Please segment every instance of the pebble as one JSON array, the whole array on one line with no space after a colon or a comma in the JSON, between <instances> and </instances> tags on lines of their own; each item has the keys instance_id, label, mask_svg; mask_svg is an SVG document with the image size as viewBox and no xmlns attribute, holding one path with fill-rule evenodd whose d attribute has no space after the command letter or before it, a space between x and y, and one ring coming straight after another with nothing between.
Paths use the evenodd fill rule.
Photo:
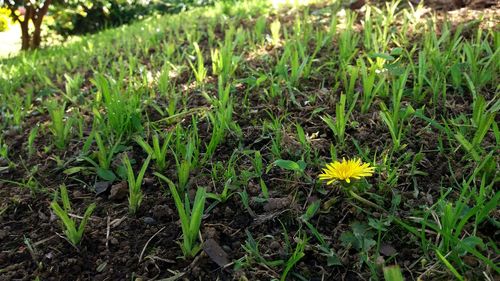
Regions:
<instances>
[{"instance_id":1,"label":"pebble","mask_svg":"<svg viewBox=\"0 0 500 281\"><path fill-rule=\"evenodd\" d=\"M0 230L0 240L2 240L7 237L8 233L6 231L2 230Z\"/></svg>"},{"instance_id":2,"label":"pebble","mask_svg":"<svg viewBox=\"0 0 500 281\"><path fill-rule=\"evenodd\" d=\"M280 248L281 246L281 244L277 241L272 241L269 247L274 250L276 250Z\"/></svg>"},{"instance_id":3,"label":"pebble","mask_svg":"<svg viewBox=\"0 0 500 281\"><path fill-rule=\"evenodd\" d=\"M230 217L232 217L234 214L234 212L230 207L226 206L225 211L225 216Z\"/></svg>"},{"instance_id":4,"label":"pebble","mask_svg":"<svg viewBox=\"0 0 500 281\"><path fill-rule=\"evenodd\" d=\"M145 224L152 225L156 225L157 223L155 219L151 217L144 217L143 220Z\"/></svg>"},{"instance_id":5,"label":"pebble","mask_svg":"<svg viewBox=\"0 0 500 281\"><path fill-rule=\"evenodd\" d=\"M143 184L147 187L152 187L154 183L154 178L150 177L147 177L143 179Z\"/></svg>"},{"instance_id":6,"label":"pebble","mask_svg":"<svg viewBox=\"0 0 500 281\"><path fill-rule=\"evenodd\" d=\"M227 252L231 252L232 250L228 245L224 245L223 244L222 249Z\"/></svg>"},{"instance_id":7,"label":"pebble","mask_svg":"<svg viewBox=\"0 0 500 281\"><path fill-rule=\"evenodd\" d=\"M117 238L113 237L110 239L110 243L113 245L117 245L119 242Z\"/></svg>"}]
</instances>

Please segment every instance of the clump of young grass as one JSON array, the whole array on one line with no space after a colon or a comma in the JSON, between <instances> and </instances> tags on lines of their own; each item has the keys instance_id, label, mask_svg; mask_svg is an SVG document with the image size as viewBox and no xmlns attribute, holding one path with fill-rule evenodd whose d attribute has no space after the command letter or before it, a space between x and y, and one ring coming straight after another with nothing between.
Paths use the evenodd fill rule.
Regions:
<instances>
[{"instance_id":1,"label":"clump of young grass","mask_svg":"<svg viewBox=\"0 0 500 281\"><path fill-rule=\"evenodd\" d=\"M96 203L93 203L88 206L78 227L76 225L76 221L72 218L69 215L72 210L67 190L65 186L61 184L60 189L60 193L63 206L62 208L57 201L57 192L54 200L51 204L51 208L61 221L63 228L64 233L70 242L73 246L77 246L80 242L83 236L85 228L89 219L93 212L96 207Z\"/></svg>"},{"instance_id":2,"label":"clump of young grass","mask_svg":"<svg viewBox=\"0 0 500 281\"><path fill-rule=\"evenodd\" d=\"M156 176L167 183L179 215L183 236L183 241L180 245L185 258L192 258L198 253L202 246L197 241L204 211L206 197L206 193L205 189L200 187L198 188L191 208L188 195L183 196L184 201L181 196L184 195L178 191L176 186L171 180L159 173L155 173Z\"/></svg>"},{"instance_id":3,"label":"clump of young grass","mask_svg":"<svg viewBox=\"0 0 500 281\"><path fill-rule=\"evenodd\" d=\"M143 197L143 193L141 187L142 187L142 183L146 170L147 169L152 156L150 154L144 162L141 169L136 177L133 170L132 166L127 154L126 153L122 161L126 168L127 174L127 178L129 193L129 210L130 214L135 214L140 206L142 202Z\"/></svg>"}]
</instances>

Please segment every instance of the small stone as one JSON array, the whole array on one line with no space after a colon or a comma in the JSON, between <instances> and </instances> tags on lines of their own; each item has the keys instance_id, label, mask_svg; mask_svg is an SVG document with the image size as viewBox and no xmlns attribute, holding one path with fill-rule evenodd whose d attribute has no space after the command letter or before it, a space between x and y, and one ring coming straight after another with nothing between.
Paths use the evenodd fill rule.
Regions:
<instances>
[{"instance_id":1,"label":"small stone","mask_svg":"<svg viewBox=\"0 0 500 281\"><path fill-rule=\"evenodd\" d=\"M396 250L392 245L386 244L382 244L380 248L380 253L385 256L391 256L395 255L397 251Z\"/></svg>"},{"instance_id":2,"label":"small stone","mask_svg":"<svg viewBox=\"0 0 500 281\"><path fill-rule=\"evenodd\" d=\"M380 266L384 265L385 261L384 257L382 256L378 256L376 259L375 263L379 266Z\"/></svg>"},{"instance_id":3,"label":"small stone","mask_svg":"<svg viewBox=\"0 0 500 281\"><path fill-rule=\"evenodd\" d=\"M39 217L41 221L47 221L48 219L48 218L43 212L39 211L38 212L38 217Z\"/></svg>"},{"instance_id":4,"label":"small stone","mask_svg":"<svg viewBox=\"0 0 500 281\"><path fill-rule=\"evenodd\" d=\"M128 194L128 185L126 181L123 181L119 183L112 186L110 192L108 199L118 201L122 200L126 198Z\"/></svg>"},{"instance_id":5,"label":"small stone","mask_svg":"<svg viewBox=\"0 0 500 281\"><path fill-rule=\"evenodd\" d=\"M152 187L154 183L154 178L150 177L147 177L143 179L143 182L144 186L148 187Z\"/></svg>"},{"instance_id":6,"label":"small stone","mask_svg":"<svg viewBox=\"0 0 500 281\"><path fill-rule=\"evenodd\" d=\"M119 242L117 238L113 237L110 239L110 243L113 245L117 245Z\"/></svg>"},{"instance_id":7,"label":"small stone","mask_svg":"<svg viewBox=\"0 0 500 281\"><path fill-rule=\"evenodd\" d=\"M281 244L277 241L273 241L271 242L269 247L274 250L276 250L280 248L281 248Z\"/></svg>"},{"instance_id":8,"label":"small stone","mask_svg":"<svg viewBox=\"0 0 500 281\"><path fill-rule=\"evenodd\" d=\"M144 217L143 220L145 224L152 225L156 225L157 223L155 219L151 217Z\"/></svg>"},{"instance_id":9,"label":"small stone","mask_svg":"<svg viewBox=\"0 0 500 281\"><path fill-rule=\"evenodd\" d=\"M73 198L79 198L83 197L83 193L79 190L75 190L73 193Z\"/></svg>"},{"instance_id":10,"label":"small stone","mask_svg":"<svg viewBox=\"0 0 500 281\"><path fill-rule=\"evenodd\" d=\"M234 215L234 211L229 207L227 205L225 209L224 213L225 211L225 216L228 217L230 217Z\"/></svg>"}]
</instances>

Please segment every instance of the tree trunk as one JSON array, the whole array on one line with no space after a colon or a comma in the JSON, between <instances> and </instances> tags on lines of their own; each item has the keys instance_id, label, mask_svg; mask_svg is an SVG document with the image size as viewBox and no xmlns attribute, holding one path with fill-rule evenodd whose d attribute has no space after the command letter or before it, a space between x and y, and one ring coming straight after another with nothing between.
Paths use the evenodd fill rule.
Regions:
<instances>
[{"instance_id":1,"label":"tree trunk","mask_svg":"<svg viewBox=\"0 0 500 281\"><path fill-rule=\"evenodd\" d=\"M21 30L22 36L22 41L21 50L28 50L30 47L31 37L29 33L29 25L27 20L25 19L24 21L20 21Z\"/></svg>"},{"instance_id":2,"label":"tree trunk","mask_svg":"<svg viewBox=\"0 0 500 281\"><path fill-rule=\"evenodd\" d=\"M34 23L34 31L32 37L32 41L33 39L31 46L32 49L36 49L40 47L41 39L41 20L39 24L35 22Z\"/></svg>"},{"instance_id":3,"label":"tree trunk","mask_svg":"<svg viewBox=\"0 0 500 281\"><path fill-rule=\"evenodd\" d=\"M21 29L21 33L22 41L21 50L35 49L39 47L41 42L41 28L44 17L47 13L52 0L45 0L42 7L35 6L29 2L25 7L25 12L21 20L20 16L16 15L16 6L11 5L7 5L11 12L12 16L14 20L20 23ZM33 34L30 34L29 29L29 23L30 19L32 21L34 26L34 30Z\"/></svg>"},{"instance_id":4,"label":"tree trunk","mask_svg":"<svg viewBox=\"0 0 500 281\"><path fill-rule=\"evenodd\" d=\"M37 12L33 14L32 19L34 26L33 41L31 46L32 50L40 47L41 39L41 27L43 20L44 17L48 11L49 5L50 5L52 0L46 0L43 5Z\"/></svg>"},{"instance_id":5,"label":"tree trunk","mask_svg":"<svg viewBox=\"0 0 500 281\"><path fill-rule=\"evenodd\" d=\"M33 6L29 5L25 7L25 12L22 22L19 18L18 20L21 26L22 38L22 45L21 50L26 50L30 49L31 45L31 36L29 32L29 22L31 18L32 18L34 13L34 9Z\"/></svg>"}]
</instances>

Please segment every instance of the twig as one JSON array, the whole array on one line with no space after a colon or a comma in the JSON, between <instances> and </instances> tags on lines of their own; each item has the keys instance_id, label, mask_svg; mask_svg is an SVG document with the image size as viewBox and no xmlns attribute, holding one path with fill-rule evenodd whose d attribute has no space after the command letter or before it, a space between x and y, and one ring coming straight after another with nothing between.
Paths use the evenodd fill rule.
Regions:
<instances>
[{"instance_id":1,"label":"twig","mask_svg":"<svg viewBox=\"0 0 500 281\"><path fill-rule=\"evenodd\" d=\"M107 250L108 248L109 239L110 233L110 218L108 214L107 219L107 224L106 237L106 241L105 246Z\"/></svg>"},{"instance_id":2,"label":"twig","mask_svg":"<svg viewBox=\"0 0 500 281\"><path fill-rule=\"evenodd\" d=\"M161 229L156 232L156 233L152 235L148 241L146 243L144 247L141 252L139 259L139 263L141 263L143 256L144 253L148 245L153 238L167 227L162 227Z\"/></svg>"}]
</instances>

